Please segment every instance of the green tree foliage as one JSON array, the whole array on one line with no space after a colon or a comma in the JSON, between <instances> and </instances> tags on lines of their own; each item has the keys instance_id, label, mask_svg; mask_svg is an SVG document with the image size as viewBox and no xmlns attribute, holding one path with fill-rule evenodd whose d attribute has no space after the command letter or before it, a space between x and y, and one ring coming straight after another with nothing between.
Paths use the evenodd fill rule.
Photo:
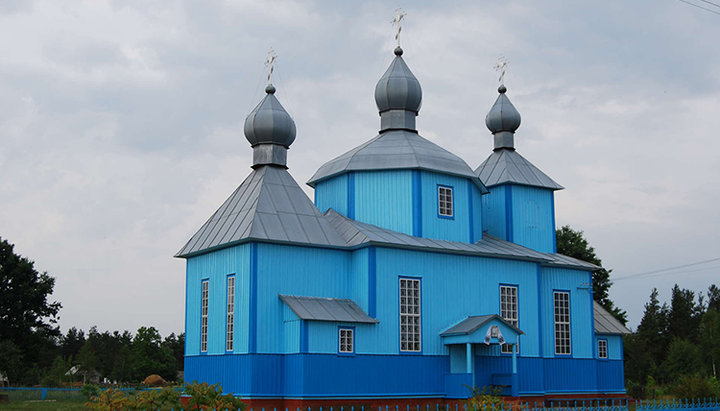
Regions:
<instances>
[{"instance_id":1,"label":"green tree foliage","mask_svg":"<svg viewBox=\"0 0 720 411\"><path fill-rule=\"evenodd\" d=\"M670 392L683 396L689 393L700 393L707 392L707 387L717 387L718 365L720 361L720 313L716 308L719 301L720 291L717 286L711 285L707 291L707 306L703 294L699 295L675 285L672 291L671 304L661 303L658 298L658 289L653 289L648 303L646 303L643 317L635 333L624 338L625 372L628 387L637 395L650 395L650 390L641 386L643 381L654 380Z\"/></svg>"},{"instance_id":2,"label":"green tree foliage","mask_svg":"<svg viewBox=\"0 0 720 411\"><path fill-rule=\"evenodd\" d=\"M666 358L662 365L663 369L662 375L665 383L675 381L682 376L689 375L693 375L703 369L702 361L699 349L694 343L686 339L674 339L670 344Z\"/></svg>"},{"instance_id":3,"label":"green tree foliage","mask_svg":"<svg viewBox=\"0 0 720 411\"><path fill-rule=\"evenodd\" d=\"M68 359L66 358L76 357L86 340L84 332L73 327L68 330L67 334L63 336L60 340L60 352L62 357Z\"/></svg>"},{"instance_id":4,"label":"green tree foliage","mask_svg":"<svg viewBox=\"0 0 720 411\"><path fill-rule=\"evenodd\" d=\"M58 355L53 362L52 366L46 371L41 380L40 383L42 386L51 387L60 387L62 383L70 380L70 377L65 375L70 368L69 362L66 362L62 357Z\"/></svg>"},{"instance_id":5,"label":"green tree foliage","mask_svg":"<svg viewBox=\"0 0 720 411\"><path fill-rule=\"evenodd\" d=\"M691 341L696 342L698 337L699 327L704 311L702 299L695 303L695 293L687 289L680 289L676 283L672 291L670 310L668 314L667 329L669 336L673 338L689 339Z\"/></svg>"},{"instance_id":6,"label":"green tree foliage","mask_svg":"<svg viewBox=\"0 0 720 411\"><path fill-rule=\"evenodd\" d=\"M566 225L556 231L557 252L598 266L602 266L602 261L597 257L593 248L584 237L583 231L579 231L573 230L570 226ZM613 271L602 268L592 273L593 287L593 298L624 325L627 323L627 313L623 310L615 306L609 296L609 290L613 284L610 278L610 273Z\"/></svg>"},{"instance_id":7,"label":"green tree foliage","mask_svg":"<svg viewBox=\"0 0 720 411\"><path fill-rule=\"evenodd\" d=\"M10 374L15 374L15 382L31 383L36 381L40 374L40 369L49 366L55 356L56 345L59 332L55 324L61 303L48 300L53 290L55 280L45 272L41 273L34 268L34 262L15 253L13 245L0 237L0 343L10 342L21 351L22 366L15 370L4 370Z\"/></svg>"},{"instance_id":8,"label":"green tree foliage","mask_svg":"<svg viewBox=\"0 0 720 411\"><path fill-rule=\"evenodd\" d=\"M171 351L176 362L176 369L181 371L184 370L184 360L185 340L185 336L183 332L177 336L173 333L164 339L163 345L167 346Z\"/></svg>"},{"instance_id":9,"label":"green tree foliage","mask_svg":"<svg viewBox=\"0 0 720 411\"><path fill-rule=\"evenodd\" d=\"M130 361L132 365L133 375L134 379L139 381L152 374L158 374L167 381L172 381L176 379L177 369L176 361L170 348L162 344L162 339L158 331L153 327L141 327L137 332L132 342L132 347Z\"/></svg>"},{"instance_id":10,"label":"green tree foliage","mask_svg":"<svg viewBox=\"0 0 720 411\"><path fill-rule=\"evenodd\" d=\"M701 321L699 336L699 343L703 356L703 361L709 368L709 372L714 378L718 378L720 363L720 310L713 308L708 308Z\"/></svg>"}]
</instances>

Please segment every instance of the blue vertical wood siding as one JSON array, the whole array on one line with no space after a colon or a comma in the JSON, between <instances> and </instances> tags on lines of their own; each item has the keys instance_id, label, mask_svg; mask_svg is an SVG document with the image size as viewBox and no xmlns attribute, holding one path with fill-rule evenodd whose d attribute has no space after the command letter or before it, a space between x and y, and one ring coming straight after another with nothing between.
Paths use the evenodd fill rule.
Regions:
<instances>
[{"instance_id":1,"label":"blue vertical wood siding","mask_svg":"<svg viewBox=\"0 0 720 411\"><path fill-rule=\"evenodd\" d=\"M554 208L553 203L553 190L525 186L515 185L512 188L512 226L513 230L512 241L532 249L543 252L554 252L555 246Z\"/></svg>"},{"instance_id":2,"label":"blue vertical wood siding","mask_svg":"<svg viewBox=\"0 0 720 411\"><path fill-rule=\"evenodd\" d=\"M537 302L537 271L535 263L449 254L441 254L377 247L377 319L381 322L377 326L378 336L375 342L375 352L386 354L398 353L398 297L398 276L422 277L422 316L423 354L448 354L447 348L443 345L439 333L470 315L499 314L499 283L511 283L519 285L520 328L528 334L521 337L521 355L538 355Z\"/></svg>"},{"instance_id":3,"label":"blue vertical wood siding","mask_svg":"<svg viewBox=\"0 0 720 411\"><path fill-rule=\"evenodd\" d=\"M348 174L343 174L317 183L314 190L315 194L315 204L321 212L325 212L331 208L343 215L348 215Z\"/></svg>"},{"instance_id":4,"label":"blue vertical wood siding","mask_svg":"<svg viewBox=\"0 0 720 411\"><path fill-rule=\"evenodd\" d=\"M608 335L598 334L595 339L595 345L597 346L597 340L603 339L607 341L608 360L623 360L623 340L621 335ZM597 347L596 351L597 354Z\"/></svg>"},{"instance_id":5,"label":"blue vertical wood siding","mask_svg":"<svg viewBox=\"0 0 720 411\"><path fill-rule=\"evenodd\" d=\"M482 206L483 228L491 235L506 240L508 239L508 234L506 230L506 185L492 187L488 190L491 192L482 196Z\"/></svg>"},{"instance_id":6,"label":"blue vertical wood siding","mask_svg":"<svg viewBox=\"0 0 720 411\"><path fill-rule=\"evenodd\" d=\"M391 170L387 171L356 172L354 184L355 190L355 220L360 221L412 235L413 231L412 170Z\"/></svg>"},{"instance_id":7,"label":"blue vertical wood siding","mask_svg":"<svg viewBox=\"0 0 720 411\"><path fill-rule=\"evenodd\" d=\"M249 276L250 244L245 244L189 258L187 262L186 303L186 355L197 355L200 351L200 307L201 301L200 284L203 279L208 279L209 283L208 342L208 348L207 355L225 353L225 344L226 298L227 288L226 277L230 274L235 274L236 287L235 316L234 352L240 353L248 352L248 339L243 337L247 331L249 320Z\"/></svg>"},{"instance_id":8,"label":"blue vertical wood siding","mask_svg":"<svg viewBox=\"0 0 720 411\"><path fill-rule=\"evenodd\" d=\"M566 291L570 293L571 349L573 358L594 358L594 331L590 315L592 309L592 299L590 298L591 286L588 282L588 272L584 271L559 268L541 267L541 301L540 308L542 315L543 333L543 357L555 357L554 320L554 306L553 291Z\"/></svg>"},{"instance_id":9,"label":"blue vertical wood siding","mask_svg":"<svg viewBox=\"0 0 720 411\"><path fill-rule=\"evenodd\" d=\"M283 352L283 315L284 303L279 299L278 294L320 297L349 298L350 253L346 251L318 248L258 243L258 290L262 290L257 297L257 353L279 353Z\"/></svg>"},{"instance_id":10,"label":"blue vertical wood siding","mask_svg":"<svg viewBox=\"0 0 720 411\"><path fill-rule=\"evenodd\" d=\"M421 171L422 224L422 237L462 242L470 242L471 223L470 212L470 203L471 193L468 189L468 179L459 177L429 172ZM438 192L438 186L452 187L453 205L453 217L439 216Z\"/></svg>"}]
</instances>

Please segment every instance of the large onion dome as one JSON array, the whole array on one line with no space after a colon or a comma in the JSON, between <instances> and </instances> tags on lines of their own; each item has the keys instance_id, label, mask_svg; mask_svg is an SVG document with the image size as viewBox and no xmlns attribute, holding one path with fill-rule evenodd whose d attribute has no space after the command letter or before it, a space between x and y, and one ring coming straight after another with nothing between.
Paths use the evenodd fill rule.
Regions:
<instances>
[{"instance_id":1,"label":"large onion dome","mask_svg":"<svg viewBox=\"0 0 720 411\"><path fill-rule=\"evenodd\" d=\"M495 149L504 148L514 148L514 134L521 124L521 117L519 113L510 101L506 94L507 88L502 84L498 89L499 95L486 117L486 125L490 131L495 135Z\"/></svg>"},{"instance_id":2,"label":"large onion dome","mask_svg":"<svg viewBox=\"0 0 720 411\"><path fill-rule=\"evenodd\" d=\"M296 138L296 127L293 120L274 95L276 88L271 84L266 87L266 96L252 111L246 118L244 126L244 133L254 150L253 168L263 165L271 164L286 166L286 151Z\"/></svg>"}]
</instances>

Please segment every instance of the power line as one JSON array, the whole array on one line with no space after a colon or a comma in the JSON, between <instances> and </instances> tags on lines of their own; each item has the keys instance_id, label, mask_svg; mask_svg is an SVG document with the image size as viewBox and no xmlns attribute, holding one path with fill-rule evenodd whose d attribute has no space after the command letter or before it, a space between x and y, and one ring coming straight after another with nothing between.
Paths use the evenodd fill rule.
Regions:
<instances>
[{"instance_id":1,"label":"power line","mask_svg":"<svg viewBox=\"0 0 720 411\"><path fill-rule=\"evenodd\" d=\"M720 8L720 5L716 3L706 0L699 0L703 2L714 6Z\"/></svg>"},{"instance_id":2,"label":"power line","mask_svg":"<svg viewBox=\"0 0 720 411\"><path fill-rule=\"evenodd\" d=\"M699 261L691 263L675 266L659 269L637 273L627 275L615 278L612 280L617 280L636 277L645 276L652 274L673 271L678 269L690 267L705 264L716 261L720 261L720 257L716 257L711 259Z\"/></svg>"},{"instance_id":3,"label":"power line","mask_svg":"<svg viewBox=\"0 0 720 411\"><path fill-rule=\"evenodd\" d=\"M668 275L683 275L692 273L705 271L712 270L716 270L720 271L720 266L714 266L710 267L706 267L692 270L675 272L676 271L670 272L666 272L651 274L643 276L643 278L650 278L663 276ZM613 282L618 281L626 280L632 277L621 277L616 279L612 279Z\"/></svg>"},{"instance_id":4,"label":"power line","mask_svg":"<svg viewBox=\"0 0 720 411\"><path fill-rule=\"evenodd\" d=\"M695 4L686 0L677 0L679 1L687 4L701 9L715 14L720 15L720 12ZM719 7L718 5L714 3L710 3L708 0L704 2L709 3ZM705 0L700 0L703 1Z\"/></svg>"}]
</instances>

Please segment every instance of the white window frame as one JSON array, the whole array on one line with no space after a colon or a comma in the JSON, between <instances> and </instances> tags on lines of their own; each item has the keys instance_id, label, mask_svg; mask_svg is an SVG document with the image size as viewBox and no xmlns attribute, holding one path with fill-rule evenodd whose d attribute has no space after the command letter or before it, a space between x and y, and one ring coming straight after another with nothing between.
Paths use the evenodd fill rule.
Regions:
<instances>
[{"instance_id":1,"label":"white window frame","mask_svg":"<svg viewBox=\"0 0 720 411\"><path fill-rule=\"evenodd\" d=\"M206 279L201 281L201 319L200 342L200 352L207 352L208 328L209 302L209 280Z\"/></svg>"},{"instance_id":2,"label":"white window frame","mask_svg":"<svg viewBox=\"0 0 720 411\"><path fill-rule=\"evenodd\" d=\"M400 352L422 352L421 301L421 280L413 278L399 277L399 313L400 325L399 329L400 345Z\"/></svg>"},{"instance_id":3,"label":"white window frame","mask_svg":"<svg viewBox=\"0 0 720 411\"><path fill-rule=\"evenodd\" d=\"M340 327L338 330L338 352L344 354L350 354L354 353L354 329L345 327Z\"/></svg>"},{"instance_id":4,"label":"white window frame","mask_svg":"<svg viewBox=\"0 0 720 411\"><path fill-rule=\"evenodd\" d=\"M438 215L444 217L454 217L453 187L438 185Z\"/></svg>"},{"instance_id":5,"label":"white window frame","mask_svg":"<svg viewBox=\"0 0 720 411\"><path fill-rule=\"evenodd\" d=\"M227 278L227 289L226 332L226 351L233 351L234 345L234 325L235 297L235 275L229 275Z\"/></svg>"},{"instance_id":6,"label":"white window frame","mask_svg":"<svg viewBox=\"0 0 720 411\"><path fill-rule=\"evenodd\" d=\"M605 339L598 339L598 358L603 359L608 359L608 341Z\"/></svg>"},{"instance_id":7,"label":"white window frame","mask_svg":"<svg viewBox=\"0 0 720 411\"><path fill-rule=\"evenodd\" d=\"M572 355L570 304L570 293L567 291L553 291L554 320L555 354L558 355Z\"/></svg>"},{"instance_id":8,"label":"white window frame","mask_svg":"<svg viewBox=\"0 0 720 411\"><path fill-rule=\"evenodd\" d=\"M519 299L518 297L519 293L518 286L514 285L500 285L500 316L507 322L515 327L519 327ZM512 344L501 344L501 353L510 354L512 353ZM516 352L519 352L517 343L515 346Z\"/></svg>"}]
</instances>

